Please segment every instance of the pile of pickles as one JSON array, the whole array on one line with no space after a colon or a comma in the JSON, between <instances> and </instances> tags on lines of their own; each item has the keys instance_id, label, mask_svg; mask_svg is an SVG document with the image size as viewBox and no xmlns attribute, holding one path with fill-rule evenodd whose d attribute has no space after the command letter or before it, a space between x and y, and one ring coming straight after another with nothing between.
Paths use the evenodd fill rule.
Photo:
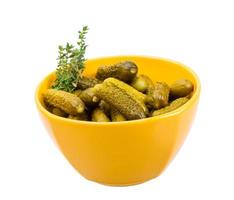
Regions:
<instances>
[{"instance_id":1,"label":"pile of pickles","mask_svg":"<svg viewBox=\"0 0 234 200\"><path fill-rule=\"evenodd\" d=\"M140 119L157 116L174 110L186 103L191 96L194 88L193 84L190 80L182 79L176 81L169 86L166 82L158 82L154 83L148 76L142 74L138 75L138 66L133 62L129 61L125 61L109 66L102 66L98 67L95 77L91 77L83 76L79 78L77 85L77 90L71 93L60 90L56 90L51 88L46 90L44 94L44 101L48 111L58 116L76 120L100 122L115 122Z\"/></svg>"}]
</instances>

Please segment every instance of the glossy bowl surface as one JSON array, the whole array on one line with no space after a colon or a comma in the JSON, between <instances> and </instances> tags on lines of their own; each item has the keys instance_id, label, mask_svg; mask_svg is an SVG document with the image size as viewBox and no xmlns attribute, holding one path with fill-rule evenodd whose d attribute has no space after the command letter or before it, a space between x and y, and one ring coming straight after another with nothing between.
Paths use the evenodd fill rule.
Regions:
<instances>
[{"instance_id":1,"label":"glossy bowl surface","mask_svg":"<svg viewBox=\"0 0 234 200\"><path fill-rule=\"evenodd\" d=\"M139 68L139 74L146 74L155 81L164 81L170 84L177 79L184 78L191 80L194 84L195 88L192 98L185 104L176 110L160 116L139 120L122 122L102 123L79 121L63 118L52 114L45 109L43 101L43 93L51 84L55 77L54 73L50 74L42 80L36 91L36 104L40 114L41 118L49 133L61 151L74 168L83 176L88 179L103 184L119 186L138 184L144 182L160 175L173 158L183 143L189 131L195 115L200 93L200 83L196 74L190 69L182 64L165 59L152 57L140 56L117 56L113 57L107 57L87 60L84 75L94 75L96 70L99 65L105 65L117 63L118 61L130 60L136 63Z\"/></svg>"}]
</instances>

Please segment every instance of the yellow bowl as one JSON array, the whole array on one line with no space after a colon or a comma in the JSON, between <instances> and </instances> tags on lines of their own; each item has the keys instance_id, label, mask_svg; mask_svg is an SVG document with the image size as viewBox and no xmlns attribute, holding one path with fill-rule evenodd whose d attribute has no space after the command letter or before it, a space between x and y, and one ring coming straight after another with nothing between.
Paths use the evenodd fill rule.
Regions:
<instances>
[{"instance_id":1,"label":"yellow bowl","mask_svg":"<svg viewBox=\"0 0 234 200\"><path fill-rule=\"evenodd\" d=\"M117 56L115 57L110 57L91 59L86 62L86 68L84 73L87 75L93 75L99 65L105 65L117 63L118 61L130 60L134 62L138 65L140 74L146 74L155 81L165 81L169 84L178 79L183 78L189 79L194 83L195 89L192 98L185 104L176 110L166 114L145 119L122 122L102 123L79 121L69 119L56 116L47 111L44 106L42 94L50 85L55 78L55 74L53 73L47 76L39 85L36 92L36 104L43 122L53 139L72 166L83 176L88 179L102 184L120 186L137 184L144 182L160 175L173 158L182 145L189 131L195 115L200 93L200 83L196 74L190 69L182 64L165 59L141 56Z\"/></svg>"}]
</instances>

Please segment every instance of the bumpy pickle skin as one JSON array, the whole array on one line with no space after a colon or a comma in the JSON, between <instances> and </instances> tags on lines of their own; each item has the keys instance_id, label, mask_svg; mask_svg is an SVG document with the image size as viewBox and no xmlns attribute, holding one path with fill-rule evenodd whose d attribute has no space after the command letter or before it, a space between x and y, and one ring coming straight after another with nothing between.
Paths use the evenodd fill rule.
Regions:
<instances>
[{"instance_id":1,"label":"bumpy pickle skin","mask_svg":"<svg viewBox=\"0 0 234 200\"><path fill-rule=\"evenodd\" d=\"M52 110L52 113L58 116L63 117L67 117L68 114L66 113L62 110L58 108L54 107Z\"/></svg>"},{"instance_id":2,"label":"bumpy pickle skin","mask_svg":"<svg viewBox=\"0 0 234 200\"><path fill-rule=\"evenodd\" d=\"M117 109L113 108L111 108L111 112L110 113L112 122L115 122L126 121L126 119Z\"/></svg>"},{"instance_id":3,"label":"bumpy pickle skin","mask_svg":"<svg viewBox=\"0 0 234 200\"><path fill-rule=\"evenodd\" d=\"M92 107L98 105L99 99L95 94L93 88L88 88L84 90L80 93L79 98L84 102L87 107Z\"/></svg>"},{"instance_id":4,"label":"bumpy pickle skin","mask_svg":"<svg viewBox=\"0 0 234 200\"><path fill-rule=\"evenodd\" d=\"M164 107L168 105L169 97L170 88L169 87L165 82L156 82L156 83L148 95L146 101L149 107L152 107L154 109L159 109Z\"/></svg>"},{"instance_id":5,"label":"bumpy pickle skin","mask_svg":"<svg viewBox=\"0 0 234 200\"><path fill-rule=\"evenodd\" d=\"M95 93L99 98L103 100L107 103L112 107L116 108L126 119L131 120L137 119L141 119L146 117L148 111L145 105L144 104L141 100L141 98L136 94L140 93L132 87L116 79L112 78L108 78L101 84L96 85L94 88Z\"/></svg>"},{"instance_id":6,"label":"bumpy pickle skin","mask_svg":"<svg viewBox=\"0 0 234 200\"><path fill-rule=\"evenodd\" d=\"M159 109L168 105L169 95L169 87L166 83L162 82L156 82L156 84L153 83L153 82L148 76L144 75L139 75L137 79L132 83L132 86L139 91L146 93L146 99L145 101L149 109Z\"/></svg>"},{"instance_id":7,"label":"bumpy pickle skin","mask_svg":"<svg viewBox=\"0 0 234 200\"><path fill-rule=\"evenodd\" d=\"M147 83L147 87L146 92L147 95L153 95L155 91L155 85L151 79L147 76L146 75L142 75Z\"/></svg>"},{"instance_id":8,"label":"bumpy pickle skin","mask_svg":"<svg viewBox=\"0 0 234 200\"><path fill-rule=\"evenodd\" d=\"M76 115L79 113L80 113L84 112L85 108L85 105L81 99L74 94L69 93L64 91L52 89L47 89L45 93L44 94L44 101L48 104L52 106L56 107L67 113L72 115Z\"/></svg>"},{"instance_id":9,"label":"bumpy pickle skin","mask_svg":"<svg viewBox=\"0 0 234 200\"><path fill-rule=\"evenodd\" d=\"M104 81L105 86L106 85L109 85L118 87L121 90L127 92L127 94L137 101L141 106L146 114L147 112L148 114L148 110L144 102L145 102L146 99L146 95L138 91L129 85L125 83L124 82L114 78L109 78Z\"/></svg>"},{"instance_id":10,"label":"bumpy pickle skin","mask_svg":"<svg viewBox=\"0 0 234 200\"><path fill-rule=\"evenodd\" d=\"M97 122L110 122L110 120L103 110L99 108L97 108L93 110L92 115L92 121Z\"/></svg>"},{"instance_id":11,"label":"bumpy pickle skin","mask_svg":"<svg viewBox=\"0 0 234 200\"><path fill-rule=\"evenodd\" d=\"M77 81L77 89L80 89L82 90L93 87L97 84L102 82L101 81L93 77L89 77L84 76L80 77Z\"/></svg>"},{"instance_id":12,"label":"bumpy pickle skin","mask_svg":"<svg viewBox=\"0 0 234 200\"><path fill-rule=\"evenodd\" d=\"M167 106L158 110L155 110L152 114L152 116L156 116L164 114L172 111L178 108L184 104L189 100L187 97L181 97L183 98L179 98L171 102L170 105Z\"/></svg>"},{"instance_id":13,"label":"bumpy pickle skin","mask_svg":"<svg viewBox=\"0 0 234 200\"><path fill-rule=\"evenodd\" d=\"M186 79L180 79L176 81L170 86L170 97L173 99L187 96L192 93L194 87L192 82Z\"/></svg>"},{"instance_id":14,"label":"bumpy pickle skin","mask_svg":"<svg viewBox=\"0 0 234 200\"><path fill-rule=\"evenodd\" d=\"M117 87L121 90L125 92L126 91L129 96L130 96L138 102L141 106L145 113L146 114L148 114L148 109L145 104L146 99L146 95L138 91L129 85L125 83L124 82L114 78L109 78L105 80L105 84L113 85Z\"/></svg>"},{"instance_id":15,"label":"bumpy pickle skin","mask_svg":"<svg viewBox=\"0 0 234 200\"><path fill-rule=\"evenodd\" d=\"M116 78L125 82L131 82L135 77L138 71L138 67L137 66L134 62L128 61L123 61L125 62L121 62L114 65L108 66L100 66L97 71L96 75L96 79L97 78L101 80L105 80L107 78L111 77Z\"/></svg>"}]
</instances>

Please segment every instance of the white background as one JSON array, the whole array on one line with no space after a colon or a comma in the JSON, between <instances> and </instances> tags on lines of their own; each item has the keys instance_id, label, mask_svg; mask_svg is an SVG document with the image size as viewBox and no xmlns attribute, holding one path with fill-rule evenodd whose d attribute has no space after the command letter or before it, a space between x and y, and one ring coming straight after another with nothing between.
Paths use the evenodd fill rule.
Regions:
<instances>
[{"instance_id":1,"label":"white background","mask_svg":"<svg viewBox=\"0 0 234 200\"><path fill-rule=\"evenodd\" d=\"M82 0L70 1L53 1L45 0L35 1L23 0L19 1L1 0L0 5L0 128L0 200L17 199L70 199L114 199L169 199L234 199L234 105L234 94L233 90L234 80L234 10L233 1L221 0L169 1L165 0L157 1L105 1L101 0L95 1ZM90 28L87 38L88 47L87 58L110 55L129 54L140 54L170 58L184 63L194 69L200 77L202 84L202 93L197 116L189 135L180 152L167 169L160 177L140 185L129 187L107 187L85 180L70 166L55 146L46 132L38 116L34 101L34 89L42 78L56 68L57 46L66 42L75 42L77 35L77 31L83 24L87 24Z\"/></svg>"}]
</instances>

